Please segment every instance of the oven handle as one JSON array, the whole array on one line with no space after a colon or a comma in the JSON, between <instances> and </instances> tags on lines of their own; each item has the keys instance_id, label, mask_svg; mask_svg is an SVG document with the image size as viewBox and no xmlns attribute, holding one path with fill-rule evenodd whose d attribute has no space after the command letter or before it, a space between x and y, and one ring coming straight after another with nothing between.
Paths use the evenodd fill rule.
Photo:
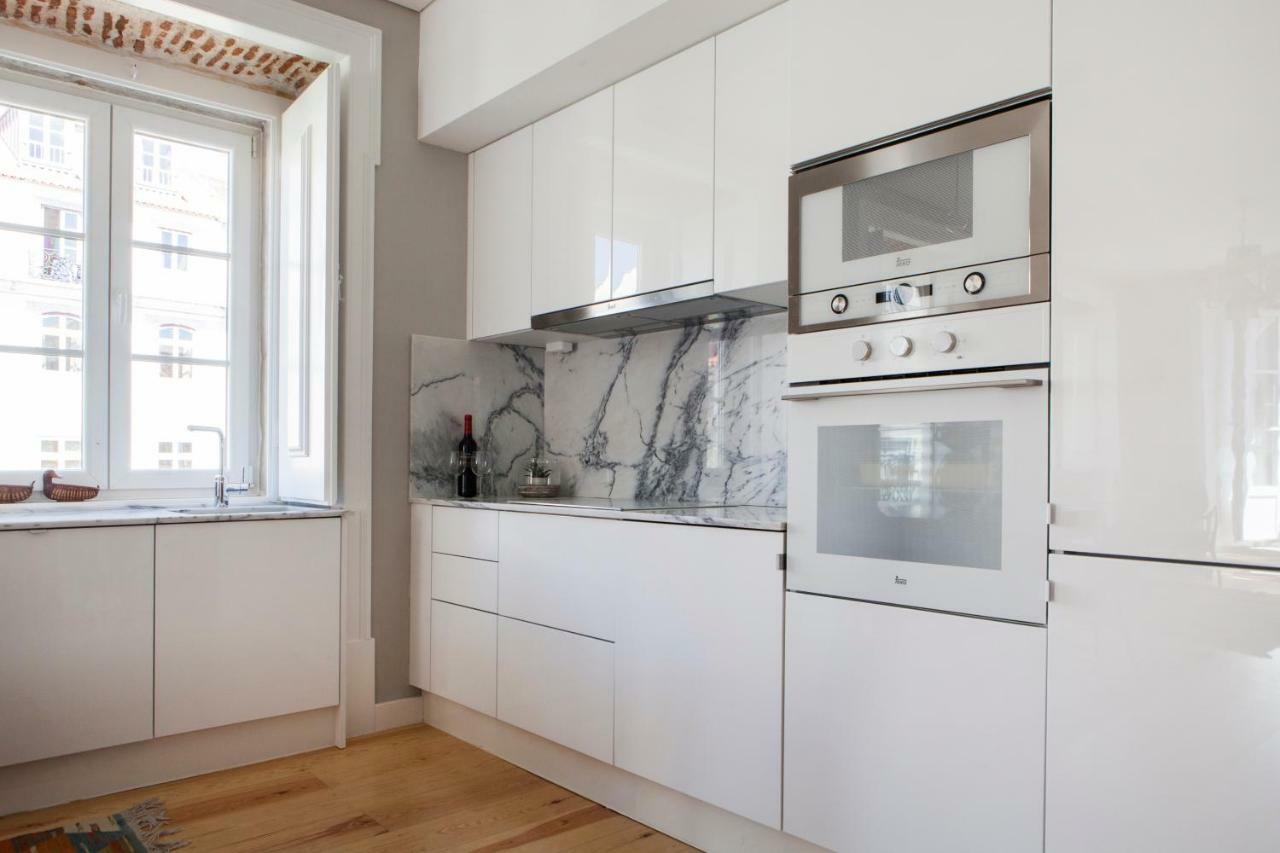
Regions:
<instances>
[{"instance_id":1,"label":"oven handle","mask_svg":"<svg viewBox=\"0 0 1280 853\"><path fill-rule=\"evenodd\" d=\"M1006 389L1037 387L1043 385L1043 380L1034 378L1017 378L1013 379L994 379L940 384L912 385L905 384L891 387L868 388L846 387L825 390L805 391L781 395L784 401L810 401L853 396L864 396L897 393L917 393L930 391L991 388Z\"/></svg>"}]
</instances>

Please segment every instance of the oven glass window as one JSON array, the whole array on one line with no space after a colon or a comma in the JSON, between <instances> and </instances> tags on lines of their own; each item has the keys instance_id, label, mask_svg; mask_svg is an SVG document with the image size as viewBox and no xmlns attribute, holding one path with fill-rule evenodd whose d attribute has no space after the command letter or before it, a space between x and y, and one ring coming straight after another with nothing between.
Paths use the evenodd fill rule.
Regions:
<instances>
[{"instance_id":1,"label":"oven glass window","mask_svg":"<svg viewBox=\"0 0 1280 853\"><path fill-rule=\"evenodd\" d=\"M827 554L993 570L1001 569L1002 495L1002 421L964 421L900 425L860 425L819 427L818 432L817 551Z\"/></svg>"},{"instance_id":2,"label":"oven glass window","mask_svg":"<svg viewBox=\"0 0 1280 853\"><path fill-rule=\"evenodd\" d=\"M843 187L843 261L848 262L973 237L974 178L973 151L968 151L854 182Z\"/></svg>"}]
</instances>

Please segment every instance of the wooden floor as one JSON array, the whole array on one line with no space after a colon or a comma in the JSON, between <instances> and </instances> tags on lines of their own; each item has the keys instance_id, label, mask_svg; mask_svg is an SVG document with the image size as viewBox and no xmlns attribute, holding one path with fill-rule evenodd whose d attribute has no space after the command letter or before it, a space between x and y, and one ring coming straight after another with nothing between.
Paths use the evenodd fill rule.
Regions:
<instances>
[{"instance_id":1,"label":"wooden floor","mask_svg":"<svg viewBox=\"0 0 1280 853\"><path fill-rule=\"evenodd\" d=\"M345 750L330 749L33 812L0 817L0 839L81 818L106 815L153 796L164 800L173 823L193 851L220 850L255 851L300 850L347 851L669 851L693 849L435 729L417 726L353 741Z\"/></svg>"}]
</instances>

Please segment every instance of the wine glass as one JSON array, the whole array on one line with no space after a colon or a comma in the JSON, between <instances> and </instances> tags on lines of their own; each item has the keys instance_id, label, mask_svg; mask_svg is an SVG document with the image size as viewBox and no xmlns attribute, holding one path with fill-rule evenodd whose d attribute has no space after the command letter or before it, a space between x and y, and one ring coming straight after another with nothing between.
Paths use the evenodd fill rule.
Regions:
<instances>
[{"instance_id":1,"label":"wine glass","mask_svg":"<svg viewBox=\"0 0 1280 853\"><path fill-rule=\"evenodd\" d=\"M486 449L479 449L475 454L473 459L474 469L478 479L480 496L491 497L495 496L496 492L493 476L494 457L492 452Z\"/></svg>"}]
</instances>

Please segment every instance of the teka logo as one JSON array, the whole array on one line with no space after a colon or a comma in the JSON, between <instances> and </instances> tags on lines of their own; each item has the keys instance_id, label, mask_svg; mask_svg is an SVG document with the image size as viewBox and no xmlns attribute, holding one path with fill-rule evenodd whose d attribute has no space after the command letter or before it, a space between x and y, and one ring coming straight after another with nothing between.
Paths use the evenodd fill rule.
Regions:
<instances>
[{"instance_id":1,"label":"teka logo","mask_svg":"<svg viewBox=\"0 0 1280 853\"><path fill-rule=\"evenodd\" d=\"M910 265L913 260L909 257L897 257L896 260L896 267L906 267Z\"/></svg>"},{"instance_id":2,"label":"teka logo","mask_svg":"<svg viewBox=\"0 0 1280 853\"><path fill-rule=\"evenodd\" d=\"M898 585L908 585L908 579L895 575L894 579L894 583Z\"/></svg>"}]
</instances>

